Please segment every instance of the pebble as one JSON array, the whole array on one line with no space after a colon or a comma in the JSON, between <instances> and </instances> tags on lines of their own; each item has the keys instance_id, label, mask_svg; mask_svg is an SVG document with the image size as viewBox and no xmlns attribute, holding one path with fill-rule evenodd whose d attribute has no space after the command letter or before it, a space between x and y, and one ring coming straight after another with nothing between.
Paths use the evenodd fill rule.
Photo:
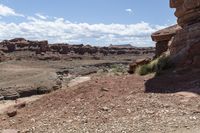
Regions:
<instances>
[{"instance_id":1,"label":"pebble","mask_svg":"<svg viewBox=\"0 0 200 133\"><path fill-rule=\"evenodd\" d=\"M109 108L107 107L102 107L101 110L104 111L109 111Z\"/></svg>"},{"instance_id":2,"label":"pebble","mask_svg":"<svg viewBox=\"0 0 200 133\"><path fill-rule=\"evenodd\" d=\"M107 88L102 87L101 90L102 91L109 91L109 89Z\"/></svg>"},{"instance_id":3,"label":"pebble","mask_svg":"<svg viewBox=\"0 0 200 133\"><path fill-rule=\"evenodd\" d=\"M13 117L17 115L17 110L13 109L9 109L7 112L7 114L9 117Z\"/></svg>"}]
</instances>

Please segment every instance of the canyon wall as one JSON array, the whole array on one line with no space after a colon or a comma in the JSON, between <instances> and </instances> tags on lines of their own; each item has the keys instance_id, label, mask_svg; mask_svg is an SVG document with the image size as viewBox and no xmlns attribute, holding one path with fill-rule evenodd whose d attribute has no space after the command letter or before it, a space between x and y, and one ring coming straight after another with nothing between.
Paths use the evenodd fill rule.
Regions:
<instances>
[{"instance_id":1,"label":"canyon wall","mask_svg":"<svg viewBox=\"0 0 200 133\"><path fill-rule=\"evenodd\" d=\"M182 65L198 67L200 67L200 0L170 0L170 7L172 8L176 8L175 15L178 19L178 23L182 28L182 30L178 31L171 45L170 46L170 52L174 60L174 62L179 62L181 66Z\"/></svg>"},{"instance_id":2,"label":"canyon wall","mask_svg":"<svg viewBox=\"0 0 200 133\"><path fill-rule=\"evenodd\" d=\"M87 54L92 55L101 54L105 56L108 55L115 55L132 54L136 55L154 53L155 51L156 50L152 47L146 48L140 48L134 47L130 45L112 45L108 47L99 47L88 45L82 45L84 44L76 45L72 45L61 43L63 44L48 44L48 41L33 41L27 40L23 38L14 38L16 39L6 40L0 42L0 50L5 52L6 53L10 53L18 51L31 51L36 53L37 54L42 54L48 52L62 54L75 54L82 55Z\"/></svg>"}]
</instances>

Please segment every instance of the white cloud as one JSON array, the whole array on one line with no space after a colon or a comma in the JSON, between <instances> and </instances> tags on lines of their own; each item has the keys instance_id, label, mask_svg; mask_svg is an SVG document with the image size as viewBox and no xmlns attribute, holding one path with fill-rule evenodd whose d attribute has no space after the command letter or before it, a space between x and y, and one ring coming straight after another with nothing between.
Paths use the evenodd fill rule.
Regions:
<instances>
[{"instance_id":1,"label":"white cloud","mask_svg":"<svg viewBox=\"0 0 200 133\"><path fill-rule=\"evenodd\" d=\"M48 16L45 16L39 13L36 13L35 16L37 16L39 18L44 20L48 18Z\"/></svg>"},{"instance_id":2,"label":"white cloud","mask_svg":"<svg viewBox=\"0 0 200 133\"><path fill-rule=\"evenodd\" d=\"M153 44L150 37L151 33L165 27L163 26L153 26L147 23L143 22L138 23L134 24L125 25L121 24L104 24L100 23L98 24L78 23L74 23L66 20L62 18L56 18L52 20L44 20L41 18L28 17L28 21L19 23L10 23L0 22L0 40L9 39L17 37L23 37L28 39L41 40L49 40L50 43L60 42L73 43L84 43L89 42L90 44L97 45L101 44L106 45L111 44L119 44L130 43L136 46L149 46Z\"/></svg>"},{"instance_id":3,"label":"white cloud","mask_svg":"<svg viewBox=\"0 0 200 133\"><path fill-rule=\"evenodd\" d=\"M23 17L23 15L15 12L15 10L4 5L0 4L0 16L18 16Z\"/></svg>"},{"instance_id":4,"label":"white cloud","mask_svg":"<svg viewBox=\"0 0 200 133\"><path fill-rule=\"evenodd\" d=\"M129 13L133 13L132 9L125 9L125 11Z\"/></svg>"}]
</instances>

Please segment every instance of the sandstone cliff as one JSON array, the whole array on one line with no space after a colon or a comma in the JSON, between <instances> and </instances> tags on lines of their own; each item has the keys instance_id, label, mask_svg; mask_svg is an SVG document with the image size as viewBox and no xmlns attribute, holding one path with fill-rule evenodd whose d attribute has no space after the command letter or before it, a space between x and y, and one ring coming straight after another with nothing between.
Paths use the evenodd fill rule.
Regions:
<instances>
[{"instance_id":1,"label":"sandstone cliff","mask_svg":"<svg viewBox=\"0 0 200 133\"><path fill-rule=\"evenodd\" d=\"M171 58L171 61L177 66L187 66L200 67L200 0L170 0L170 7L172 8L176 8L175 15L178 19L177 21L179 26L173 26L157 32L153 34L152 35L152 39L157 42L156 47L156 52L157 56L159 56L164 52L168 50Z\"/></svg>"},{"instance_id":2,"label":"sandstone cliff","mask_svg":"<svg viewBox=\"0 0 200 133\"><path fill-rule=\"evenodd\" d=\"M172 0L170 1L170 5L172 8L176 8L175 16L177 16L179 25L182 26L182 30L178 31L169 49L170 49L170 52L175 62L179 62L182 65L198 67L200 67L200 1L198 0Z\"/></svg>"}]
</instances>

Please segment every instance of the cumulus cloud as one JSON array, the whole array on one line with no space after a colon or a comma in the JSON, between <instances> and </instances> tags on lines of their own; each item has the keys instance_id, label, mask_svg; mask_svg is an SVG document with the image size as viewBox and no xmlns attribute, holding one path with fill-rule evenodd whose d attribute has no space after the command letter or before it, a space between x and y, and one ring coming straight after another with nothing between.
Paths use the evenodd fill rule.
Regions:
<instances>
[{"instance_id":1,"label":"cumulus cloud","mask_svg":"<svg viewBox=\"0 0 200 133\"><path fill-rule=\"evenodd\" d=\"M0 16L18 16L23 17L23 15L15 12L15 10L4 5L0 4Z\"/></svg>"},{"instance_id":2,"label":"cumulus cloud","mask_svg":"<svg viewBox=\"0 0 200 133\"><path fill-rule=\"evenodd\" d=\"M133 13L132 9L125 9L125 11L129 13Z\"/></svg>"},{"instance_id":3,"label":"cumulus cloud","mask_svg":"<svg viewBox=\"0 0 200 133\"><path fill-rule=\"evenodd\" d=\"M49 40L50 43L62 42L71 43L89 43L94 45L123 44L128 43L132 44L136 46L150 46L153 44L150 37L151 33L156 31L164 27L164 26L149 25L151 24L144 22L133 24L126 25L122 24L105 24L101 23L97 24L79 23L75 23L68 21L63 18L55 18L51 20L39 18L29 17L26 22L16 23L10 23L0 22L0 40L9 39L17 37L23 37L28 39L41 40L45 40L43 39Z\"/></svg>"}]
</instances>

